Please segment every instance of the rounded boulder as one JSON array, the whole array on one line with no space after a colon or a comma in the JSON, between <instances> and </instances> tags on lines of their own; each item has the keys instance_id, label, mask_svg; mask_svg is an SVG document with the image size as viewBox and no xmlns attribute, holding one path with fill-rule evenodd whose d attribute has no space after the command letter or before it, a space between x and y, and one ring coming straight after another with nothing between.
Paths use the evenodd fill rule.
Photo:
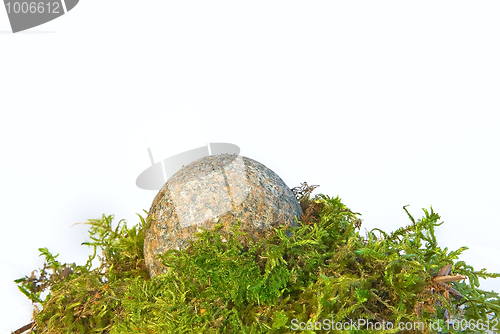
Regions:
<instances>
[{"instance_id":1,"label":"rounded boulder","mask_svg":"<svg viewBox=\"0 0 500 334\"><path fill-rule=\"evenodd\" d=\"M296 219L300 219L303 212L297 200L291 190L277 174L259 162L243 156L223 154L204 157L184 167L172 176L160 190L154 199L148 214L149 226L145 232L144 251L146 266L151 277L164 273L168 270L157 256L171 249L186 249L189 245L188 240L193 240L194 234L201 228L210 230L217 224L222 223L222 229L229 232L232 224L242 221L240 230L247 233L247 237L256 240L263 238L274 228L284 224L297 225Z\"/></svg>"}]
</instances>

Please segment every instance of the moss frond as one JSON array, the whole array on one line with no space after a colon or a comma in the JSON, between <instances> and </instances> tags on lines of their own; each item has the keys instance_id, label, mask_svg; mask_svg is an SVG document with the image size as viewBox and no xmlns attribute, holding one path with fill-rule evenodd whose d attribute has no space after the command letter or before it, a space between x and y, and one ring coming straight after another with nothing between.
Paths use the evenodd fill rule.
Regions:
<instances>
[{"instance_id":1,"label":"moss frond","mask_svg":"<svg viewBox=\"0 0 500 334\"><path fill-rule=\"evenodd\" d=\"M294 191L304 211L297 227L281 226L275 229L263 240L248 240L240 229L240 223L234 225L230 234L219 228L200 231L187 249L179 251L171 250L162 255L162 262L171 269L165 274L150 278L144 263L144 232L149 223L139 214L140 223L129 229L123 220L113 229L111 215L88 221L90 240L83 243L94 250L85 265L62 264L44 247L39 252L46 260L43 268L15 281L29 299L43 307L42 311L36 312L34 333L312 333L328 331L326 324L343 326L329 331L337 333L433 333L431 323L446 329L448 333L476 333L478 328L461 331L448 324L461 320L488 323L490 330L500 314L500 299L498 293L479 290L479 279L500 277L483 269L478 271L458 258L467 246L451 251L439 247L434 229L442 224L438 213L424 209L424 216L416 221L404 206L411 223L390 233L375 228L362 236L359 232L361 225L360 215L347 208L339 198L321 194L311 197L312 188L305 183ZM426 327L417 329L377 328L377 324L397 323L423 323ZM97 257L100 266L91 268ZM45 290L50 292L44 299L40 297ZM360 320L365 325L356 327Z\"/></svg>"}]
</instances>

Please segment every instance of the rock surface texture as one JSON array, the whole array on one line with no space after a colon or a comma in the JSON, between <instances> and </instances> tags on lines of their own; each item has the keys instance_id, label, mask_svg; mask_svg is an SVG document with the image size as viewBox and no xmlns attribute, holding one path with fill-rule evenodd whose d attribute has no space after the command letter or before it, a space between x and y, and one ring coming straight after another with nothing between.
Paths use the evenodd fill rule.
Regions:
<instances>
[{"instance_id":1,"label":"rock surface texture","mask_svg":"<svg viewBox=\"0 0 500 334\"><path fill-rule=\"evenodd\" d=\"M155 197L149 212L148 219L154 218L145 233L144 255L147 267L151 277L164 273L167 269L156 256L170 249L185 249L189 244L187 240L193 240L193 235L201 228L212 229L215 224L223 223L222 229L229 231L232 224L241 219L241 230L247 233L247 237L257 240L264 237L268 231L281 224L297 225L295 218L300 219L303 212L292 192L276 173L257 161L242 156L222 154L202 158L184 167L170 178Z\"/></svg>"}]
</instances>

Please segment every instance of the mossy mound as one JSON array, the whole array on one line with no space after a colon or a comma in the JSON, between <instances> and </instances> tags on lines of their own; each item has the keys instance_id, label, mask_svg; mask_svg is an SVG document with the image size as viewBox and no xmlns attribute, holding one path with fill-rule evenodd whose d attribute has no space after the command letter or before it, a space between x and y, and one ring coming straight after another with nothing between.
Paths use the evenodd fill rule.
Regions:
<instances>
[{"instance_id":1,"label":"mossy mound","mask_svg":"<svg viewBox=\"0 0 500 334\"><path fill-rule=\"evenodd\" d=\"M376 228L361 236L359 214L351 211L339 199L320 194L310 199L311 188L304 185L293 190L305 212L298 227L283 226L275 230L267 239L256 242L247 237L235 224L229 234L218 228L198 233L195 241L184 251L170 250L162 256L164 264L171 268L168 273L150 279L145 267L143 253L144 231L148 223L139 215L140 223L129 229L122 220L114 230L111 225L113 215L88 221L91 241L83 244L93 247L94 253L85 265L62 264L46 249L39 249L46 259L44 269L16 281L21 291L35 303L42 304L42 312L35 311L32 333L328 333L437 333L441 327L443 333L474 333L495 330L500 312L500 299L497 293L480 290L478 277L492 278L500 275L476 270L458 259L467 246L454 251L439 248L434 232L440 218L438 214L424 209L425 216L417 221L408 213L411 223L389 234ZM91 268L96 255L101 265L97 268ZM51 291L43 300L40 295L45 289Z\"/></svg>"}]
</instances>

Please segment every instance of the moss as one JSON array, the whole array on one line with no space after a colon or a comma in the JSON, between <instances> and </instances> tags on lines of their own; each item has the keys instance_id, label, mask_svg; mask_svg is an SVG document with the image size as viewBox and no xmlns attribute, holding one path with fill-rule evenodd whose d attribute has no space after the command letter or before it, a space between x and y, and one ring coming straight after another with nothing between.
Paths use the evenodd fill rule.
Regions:
<instances>
[{"instance_id":1,"label":"moss","mask_svg":"<svg viewBox=\"0 0 500 334\"><path fill-rule=\"evenodd\" d=\"M310 193L316 187L305 184L293 190L304 211L298 227L282 226L271 232L268 238L257 241L247 238L236 223L230 232L223 232L218 224L212 231L202 230L184 251L171 250L162 255L163 263L171 268L166 274L150 278L145 268L143 252L144 232L148 224L141 215L139 225L129 228L122 219L114 230L111 226L113 215L87 221L91 241L83 243L95 250L86 265L62 264L46 249L39 249L47 261L39 273L16 280L21 291L29 298L43 307L42 312L35 312L33 333L304 333L328 332L328 324L340 326L332 333L386 333L437 332L437 326L444 328L444 332L459 333L446 322L460 319L476 325L482 323L492 330L500 313L500 301L498 293L480 290L478 277L492 278L500 275L475 270L458 257L467 247L452 251L439 247L434 232L440 218L431 208L421 219L415 220L405 208L411 223L389 234L376 228L360 236L361 221L356 213L347 208L338 197L333 198L320 194L311 199ZM397 323L424 323L424 328L416 330L398 330ZM101 264L96 268L91 267L95 258ZM50 291L46 298L41 298L43 290ZM460 333L478 332L477 327Z\"/></svg>"}]
</instances>

